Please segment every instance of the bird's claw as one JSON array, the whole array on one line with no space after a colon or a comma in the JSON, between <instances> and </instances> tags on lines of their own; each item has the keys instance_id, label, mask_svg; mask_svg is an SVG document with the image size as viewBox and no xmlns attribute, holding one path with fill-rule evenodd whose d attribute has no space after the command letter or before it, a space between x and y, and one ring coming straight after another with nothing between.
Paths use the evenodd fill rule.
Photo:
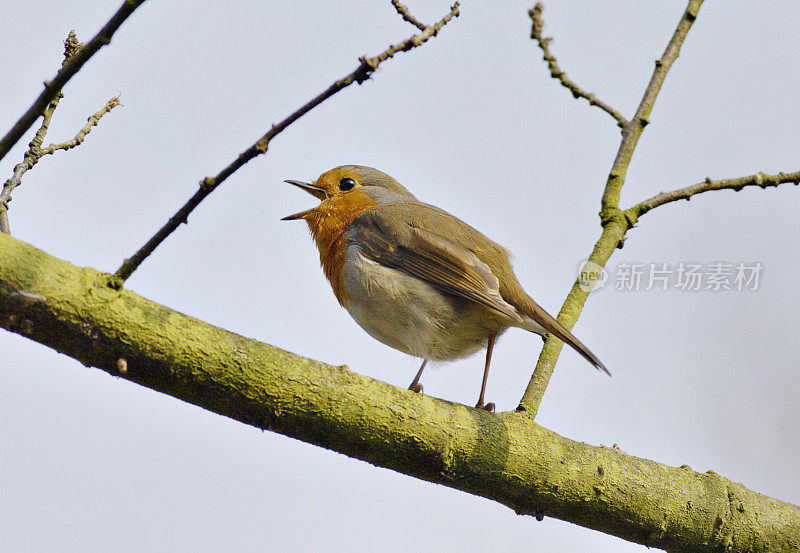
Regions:
<instances>
[{"instance_id":1,"label":"bird's claw","mask_svg":"<svg viewBox=\"0 0 800 553\"><path fill-rule=\"evenodd\" d=\"M423 393L423 385L420 383L415 383L411 385L407 388L413 392L421 394Z\"/></svg>"},{"instance_id":2,"label":"bird's claw","mask_svg":"<svg viewBox=\"0 0 800 553\"><path fill-rule=\"evenodd\" d=\"M495 405L492 401L484 405L482 401L476 405L476 408L485 410L491 413L495 413Z\"/></svg>"}]
</instances>

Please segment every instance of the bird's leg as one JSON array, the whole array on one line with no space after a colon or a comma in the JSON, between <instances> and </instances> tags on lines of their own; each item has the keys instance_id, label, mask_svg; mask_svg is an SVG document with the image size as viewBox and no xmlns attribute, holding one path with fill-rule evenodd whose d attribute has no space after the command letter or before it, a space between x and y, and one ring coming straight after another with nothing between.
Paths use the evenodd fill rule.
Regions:
<instances>
[{"instance_id":1,"label":"bird's leg","mask_svg":"<svg viewBox=\"0 0 800 553\"><path fill-rule=\"evenodd\" d=\"M477 408L481 408L494 413L495 407L494 403L484 404L484 398L493 348L495 341L497 337L497 333L493 333L488 336L486 360L481 389L478 401L476 405Z\"/></svg>"},{"instance_id":2,"label":"bird's leg","mask_svg":"<svg viewBox=\"0 0 800 553\"><path fill-rule=\"evenodd\" d=\"M414 392L419 393L423 393L423 386L419 382L421 376L426 365L428 360L424 359L422 364L412 382L409 386L408 389Z\"/></svg>"}]
</instances>

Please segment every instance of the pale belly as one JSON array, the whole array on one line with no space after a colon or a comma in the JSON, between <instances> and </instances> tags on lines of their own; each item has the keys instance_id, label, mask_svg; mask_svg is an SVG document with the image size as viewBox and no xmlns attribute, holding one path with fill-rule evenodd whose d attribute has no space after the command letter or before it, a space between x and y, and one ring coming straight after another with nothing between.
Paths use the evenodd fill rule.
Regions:
<instances>
[{"instance_id":1,"label":"pale belly","mask_svg":"<svg viewBox=\"0 0 800 553\"><path fill-rule=\"evenodd\" d=\"M450 360L464 357L486 347L489 334L503 332L510 325L494 312L476 303L440 292L425 282L400 271L383 266L362 256L356 247L350 246L345 264L345 287L349 296L345 306L352 317L372 337L393 348L411 355L432 360Z\"/></svg>"}]
</instances>

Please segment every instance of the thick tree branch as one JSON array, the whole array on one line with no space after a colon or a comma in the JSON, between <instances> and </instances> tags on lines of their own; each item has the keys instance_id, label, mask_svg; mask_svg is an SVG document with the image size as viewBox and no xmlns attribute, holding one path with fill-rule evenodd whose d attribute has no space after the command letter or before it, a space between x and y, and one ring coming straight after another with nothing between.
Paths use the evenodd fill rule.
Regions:
<instances>
[{"instance_id":1,"label":"thick tree branch","mask_svg":"<svg viewBox=\"0 0 800 553\"><path fill-rule=\"evenodd\" d=\"M0 236L0 325L89 365L261 429L274 431L415 477L497 501L523 514L555 517L651 547L688 552L800 550L800 508L756 493L713 472L697 473L687 467L675 468L613 450L568 440L533 423L529 414L516 412L494 414L407 391L336 367L313 361L212 326L128 292L109 287L111 276L61 261L7 235Z\"/></svg>"},{"instance_id":2,"label":"thick tree branch","mask_svg":"<svg viewBox=\"0 0 800 553\"><path fill-rule=\"evenodd\" d=\"M746 186L757 186L761 188L774 187L787 183L800 184L800 171L792 173L779 173L775 175L771 175L760 172L754 175L728 179L714 180L707 178L703 182L668 192L663 192L625 210L626 217L634 223L642 215L659 206L679 200L690 200L692 196L709 191L730 189L738 192Z\"/></svg>"},{"instance_id":3,"label":"thick tree branch","mask_svg":"<svg viewBox=\"0 0 800 553\"><path fill-rule=\"evenodd\" d=\"M697 16L703 0L690 0L662 57L657 61L654 72L633 118L624 126L620 145L603 193L600 213L603 231L588 260L603 268L614 251L623 243L626 232L633 225L619 208L620 191L625 181L628 168L640 136L648 122L648 118L668 71L679 55L681 46ZM518 409L527 411L535 417L563 345L561 341L551 336L547 338L531 378L522 398ZM571 329L579 317L589 293L576 281L573 285L558 315L558 319L566 328Z\"/></svg>"},{"instance_id":4,"label":"thick tree branch","mask_svg":"<svg viewBox=\"0 0 800 553\"><path fill-rule=\"evenodd\" d=\"M593 106L600 108L616 120L619 127L624 129L628 122L619 112L603 101L598 99L594 93L585 92L575 82L568 78L565 72L560 68L556 59L549 49L549 44L553 41L553 37L543 37L544 21L542 15L544 9L541 2L537 2L535 6L528 13L532 21L531 38L535 39L543 53L543 58L547 63L550 70L551 77L556 79L571 92L574 98L584 98Z\"/></svg>"},{"instance_id":5,"label":"thick tree branch","mask_svg":"<svg viewBox=\"0 0 800 553\"><path fill-rule=\"evenodd\" d=\"M424 43L437 34L439 30L453 18L459 16L459 3L456 2L447 15L435 24L416 34L402 42L391 46L381 53L373 57L363 57L359 59L359 64L354 71L332 84L324 91L277 124L273 125L269 131L214 177L207 177L201 181L199 189L164 225L145 245L123 263L116 272L117 285L121 286L147 257L182 223L186 223L189 215L199 204L237 170L254 158L266 152L270 141L298 119L332 96L354 83L360 84L367 80L380 64L400 52L408 51Z\"/></svg>"},{"instance_id":6,"label":"thick tree branch","mask_svg":"<svg viewBox=\"0 0 800 553\"><path fill-rule=\"evenodd\" d=\"M0 141L0 159L2 159L41 115L44 110L59 93L64 86L100 48L110 43L112 37L121 25L145 0L125 0L120 8L102 29L87 43L80 48L62 67L51 81L47 82L43 91L31 106Z\"/></svg>"}]
</instances>

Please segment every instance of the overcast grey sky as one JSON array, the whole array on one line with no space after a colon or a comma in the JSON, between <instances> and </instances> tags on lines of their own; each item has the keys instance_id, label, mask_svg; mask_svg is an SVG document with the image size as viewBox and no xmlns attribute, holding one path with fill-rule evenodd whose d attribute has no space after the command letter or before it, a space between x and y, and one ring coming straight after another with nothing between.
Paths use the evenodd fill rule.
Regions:
<instances>
[{"instance_id":1,"label":"overcast grey sky","mask_svg":"<svg viewBox=\"0 0 800 553\"><path fill-rule=\"evenodd\" d=\"M515 253L516 273L534 299L555 313L597 237L600 193L619 142L619 131L609 116L578 101L551 78L529 33L528 2L466 2L459 17L428 45L386 63L367 84L347 89L274 140L268 153L234 175L133 275L127 286L141 295L229 330L405 387L418 362L371 339L339 308L318 266L317 253L303 225L279 219L312 205L313 199L281 182L286 178L309 179L338 164L372 165L394 176L416 195L465 219ZM0 534L4 550L17 552L86 551L478 551L641 552L645 548L549 518L540 523L486 500L416 480L271 433L265 433L81 365L21 337L0 331ZM537 421L570 439L619 447L631 454L702 471L711 469L764 494L800 503L798 375L800 189L785 185L777 189L714 192L646 214L611 261L607 287L592 294L574 332L602 359L615 376L603 377L572 351L564 351ZM195 191L199 179L217 172L274 123L355 67L359 55L376 53L414 31L384 2L176 2L148 1L68 86L50 131L50 140L66 140L110 97L120 93L123 105L105 118L80 148L42 160L15 193L10 215L13 235L70 262L112 272ZM665 85L631 166L622 205L704 179L800 170L797 91L800 87L797 1L706 2ZM588 2L547 2L546 33L557 37L551 48L571 78L630 116L685 6L684 0ZM87 41L118 7L118 1L56 2L5 3L0 38L0 126L5 133L60 64L63 38L72 27ZM670 288L646 290L650 269L719 263L762 265L758 290L689 291ZM496 347L487 397L505 411L516 406L542 344L538 337L512 329ZM480 383L482 356L430 369L424 380L425 393L473 405ZM643 279L639 291L615 290L625 265L641 264ZM409 3L420 19L434 21L449 9L445 1ZM29 136L0 165L0 179L8 178Z\"/></svg>"}]
</instances>

